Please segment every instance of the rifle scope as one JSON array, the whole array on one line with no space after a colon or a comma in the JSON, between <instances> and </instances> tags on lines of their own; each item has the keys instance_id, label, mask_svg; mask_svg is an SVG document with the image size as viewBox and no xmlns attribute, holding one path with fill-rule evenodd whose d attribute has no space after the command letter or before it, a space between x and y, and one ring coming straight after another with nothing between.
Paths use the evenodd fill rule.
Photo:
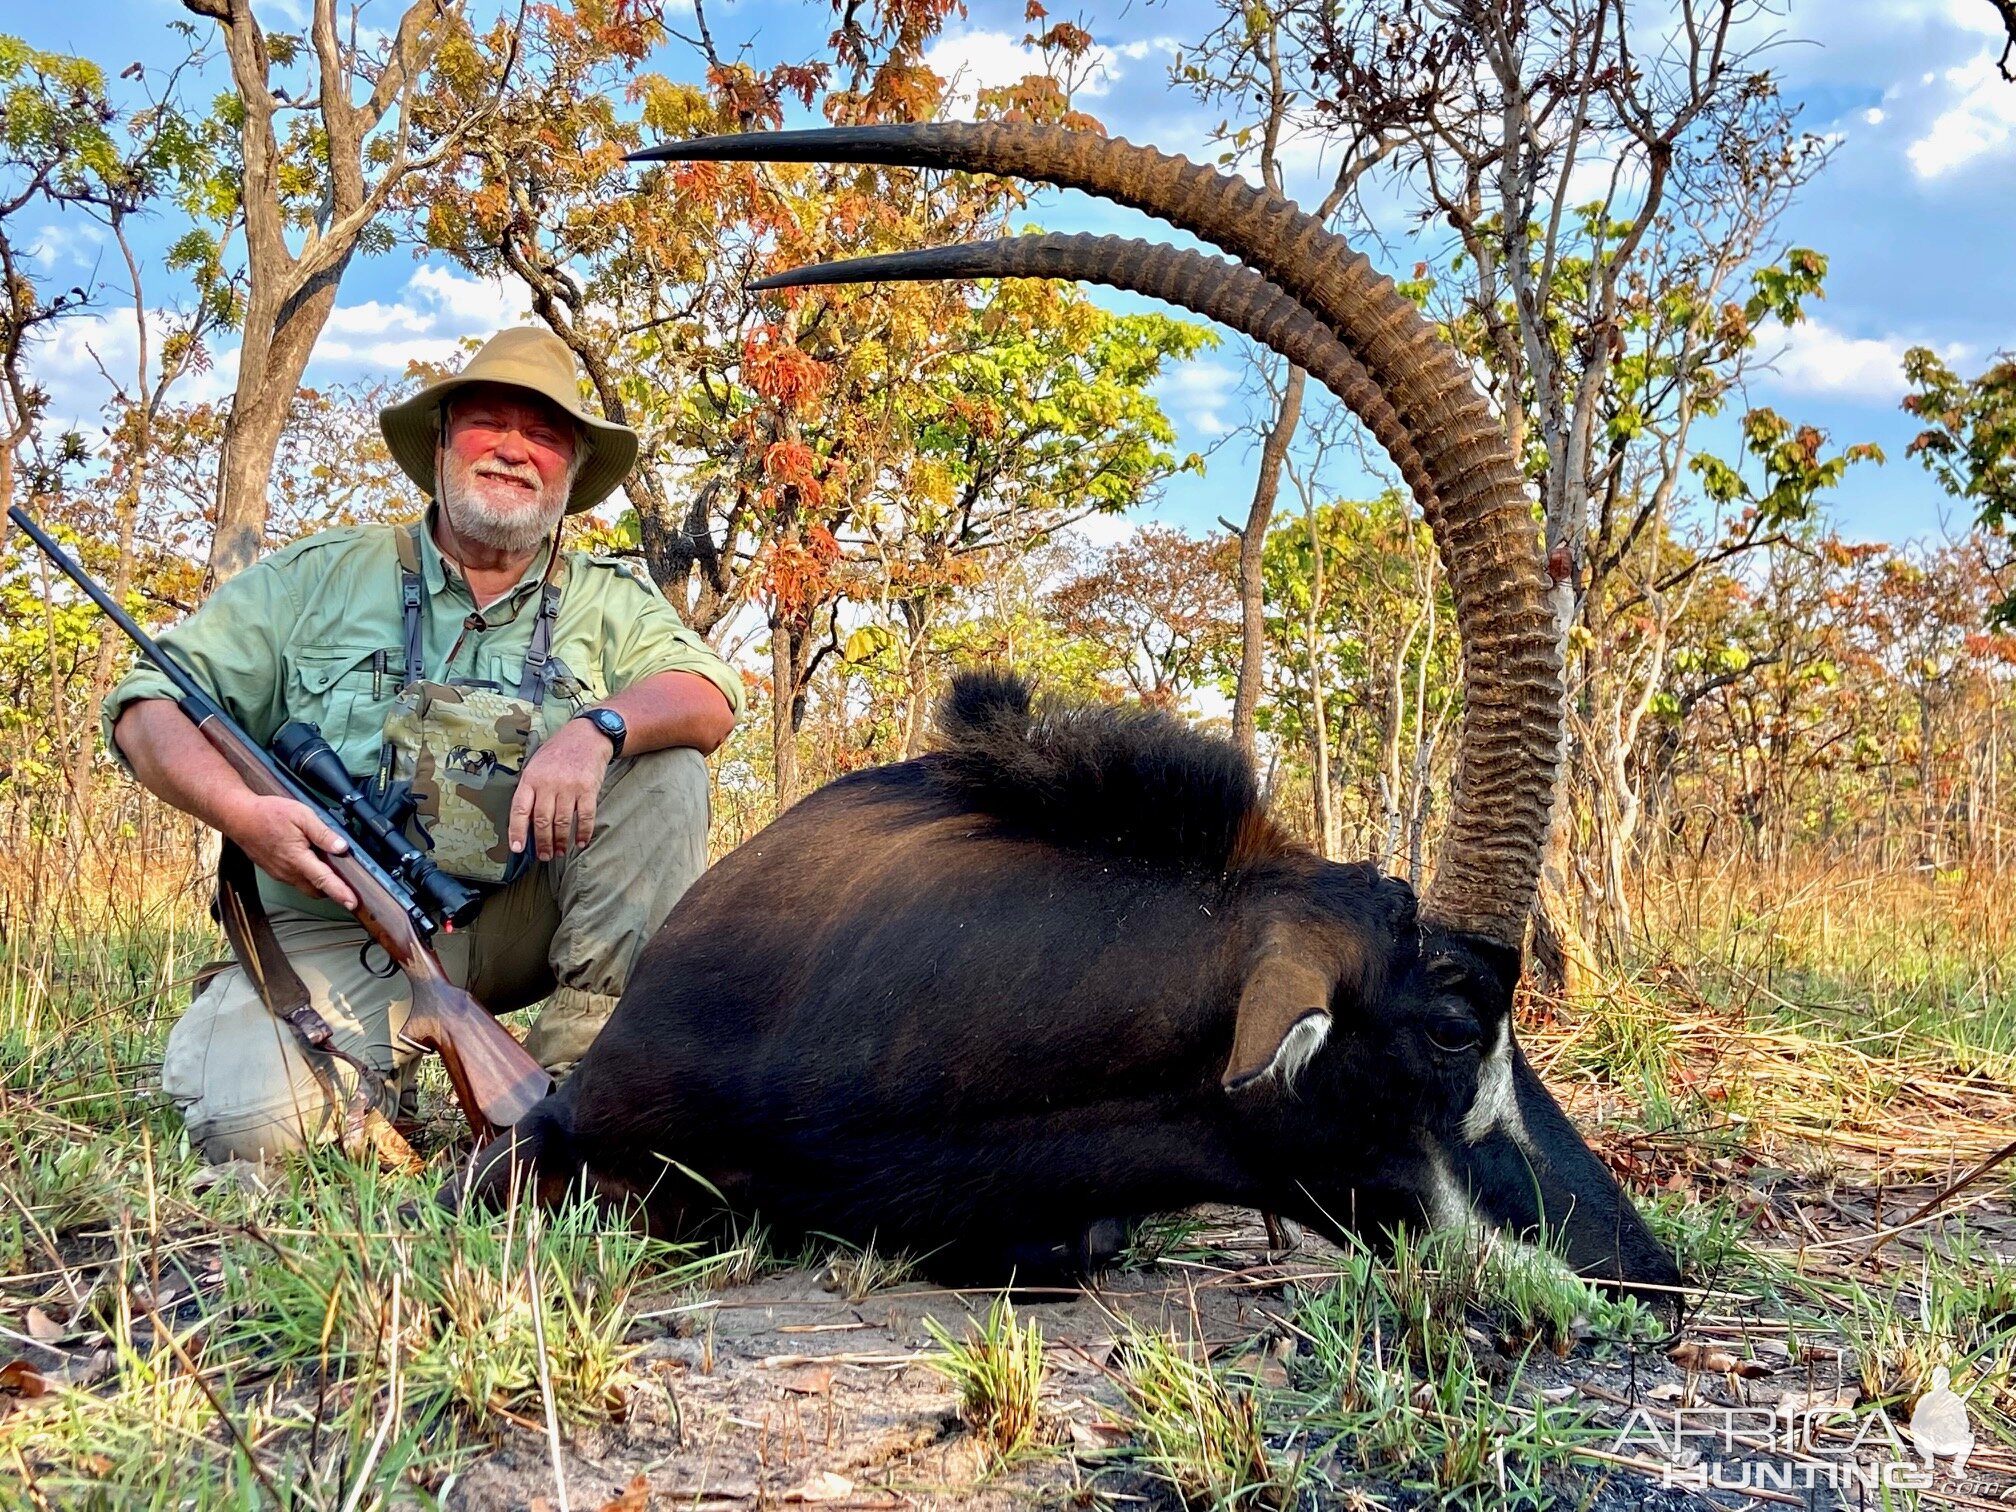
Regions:
<instances>
[{"instance_id":1,"label":"rifle scope","mask_svg":"<svg viewBox=\"0 0 2016 1512\"><path fill-rule=\"evenodd\" d=\"M363 792L359 784L316 725L292 720L280 728L271 745L272 752L290 773L340 809L354 838L365 847L376 862L404 882L426 909L456 927L470 923L482 907L482 895L442 870L407 838Z\"/></svg>"}]
</instances>

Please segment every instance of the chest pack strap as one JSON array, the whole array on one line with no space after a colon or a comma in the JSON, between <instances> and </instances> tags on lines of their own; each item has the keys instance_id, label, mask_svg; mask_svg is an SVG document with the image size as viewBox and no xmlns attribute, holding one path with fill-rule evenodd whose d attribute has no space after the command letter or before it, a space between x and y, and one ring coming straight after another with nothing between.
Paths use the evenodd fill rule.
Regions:
<instances>
[{"instance_id":1,"label":"chest pack strap","mask_svg":"<svg viewBox=\"0 0 2016 1512\"><path fill-rule=\"evenodd\" d=\"M540 591L540 602L523 663L517 696L540 709L554 679L551 648L568 567L556 536ZM421 522L398 529L395 539L401 577L404 676L402 688L427 680L422 644L422 621L424 590L419 548Z\"/></svg>"}]
</instances>

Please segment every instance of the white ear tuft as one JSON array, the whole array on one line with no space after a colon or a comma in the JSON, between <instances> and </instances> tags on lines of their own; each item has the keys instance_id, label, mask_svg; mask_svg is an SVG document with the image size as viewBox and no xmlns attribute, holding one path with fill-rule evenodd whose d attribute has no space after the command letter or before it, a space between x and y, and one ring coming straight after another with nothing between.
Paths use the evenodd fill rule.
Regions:
<instances>
[{"instance_id":1,"label":"white ear tuft","mask_svg":"<svg viewBox=\"0 0 2016 1512\"><path fill-rule=\"evenodd\" d=\"M1272 1080L1278 1082L1283 1091L1292 1092L1295 1081L1326 1042L1331 1022L1329 1015L1321 1011L1311 1011L1295 1022L1281 1039L1271 1059L1257 1071L1227 1082L1227 1090L1242 1091Z\"/></svg>"}]
</instances>

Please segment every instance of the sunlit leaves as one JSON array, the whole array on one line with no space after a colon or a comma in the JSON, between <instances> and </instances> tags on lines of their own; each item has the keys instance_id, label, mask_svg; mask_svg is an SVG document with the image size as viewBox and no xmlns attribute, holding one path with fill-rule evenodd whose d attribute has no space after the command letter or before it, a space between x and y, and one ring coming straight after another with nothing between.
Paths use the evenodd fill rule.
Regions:
<instances>
[{"instance_id":1,"label":"sunlit leaves","mask_svg":"<svg viewBox=\"0 0 2016 1512\"><path fill-rule=\"evenodd\" d=\"M1949 494L1968 503L1982 527L2006 536L2016 509L2016 359L2002 353L1975 378L1965 379L1927 347L1913 347L1906 352L1904 370L1912 389L1902 406L1924 426L1908 447ZM1992 608L1996 623L2016 626L2016 594L2006 594Z\"/></svg>"},{"instance_id":2,"label":"sunlit leaves","mask_svg":"<svg viewBox=\"0 0 2016 1512\"><path fill-rule=\"evenodd\" d=\"M1810 425L1795 426L1766 406L1747 411L1741 421L1746 453L1763 470L1763 488L1754 488L1735 466L1711 454L1699 453L1688 464L1701 480L1704 493L1719 506L1740 505L1753 512L1765 528L1774 530L1810 518L1823 494L1838 485L1849 466L1865 462L1883 463L1882 449L1870 443L1857 443L1830 457L1825 455L1826 433Z\"/></svg>"}]
</instances>

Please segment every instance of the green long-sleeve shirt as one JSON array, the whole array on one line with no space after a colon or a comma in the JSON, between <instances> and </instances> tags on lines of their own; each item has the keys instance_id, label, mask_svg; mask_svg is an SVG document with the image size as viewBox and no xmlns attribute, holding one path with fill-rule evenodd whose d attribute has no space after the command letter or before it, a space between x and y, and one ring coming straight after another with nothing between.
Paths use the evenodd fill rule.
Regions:
<instances>
[{"instance_id":1,"label":"green long-sleeve shirt","mask_svg":"<svg viewBox=\"0 0 2016 1512\"><path fill-rule=\"evenodd\" d=\"M386 714L399 687L404 657L396 526L377 524L327 530L269 555L221 585L190 617L158 638L248 733L264 744L290 719L316 723L354 774L367 778L377 767ZM738 674L680 620L649 580L623 562L570 551L551 649L557 676L542 713L542 735L549 735L573 713L651 675L674 669L696 673L718 686L739 718L744 694ZM510 593L480 613L462 575L440 555L429 530L421 531L422 654L429 679L483 679L515 690L535 620L547 556L542 552ZM139 699L176 697L169 680L143 659L107 698L102 719L108 747L119 756L111 732L124 708ZM343 917L342 911L262 877L262 895L272 904Z\"/></svg>"}]
</instances>

